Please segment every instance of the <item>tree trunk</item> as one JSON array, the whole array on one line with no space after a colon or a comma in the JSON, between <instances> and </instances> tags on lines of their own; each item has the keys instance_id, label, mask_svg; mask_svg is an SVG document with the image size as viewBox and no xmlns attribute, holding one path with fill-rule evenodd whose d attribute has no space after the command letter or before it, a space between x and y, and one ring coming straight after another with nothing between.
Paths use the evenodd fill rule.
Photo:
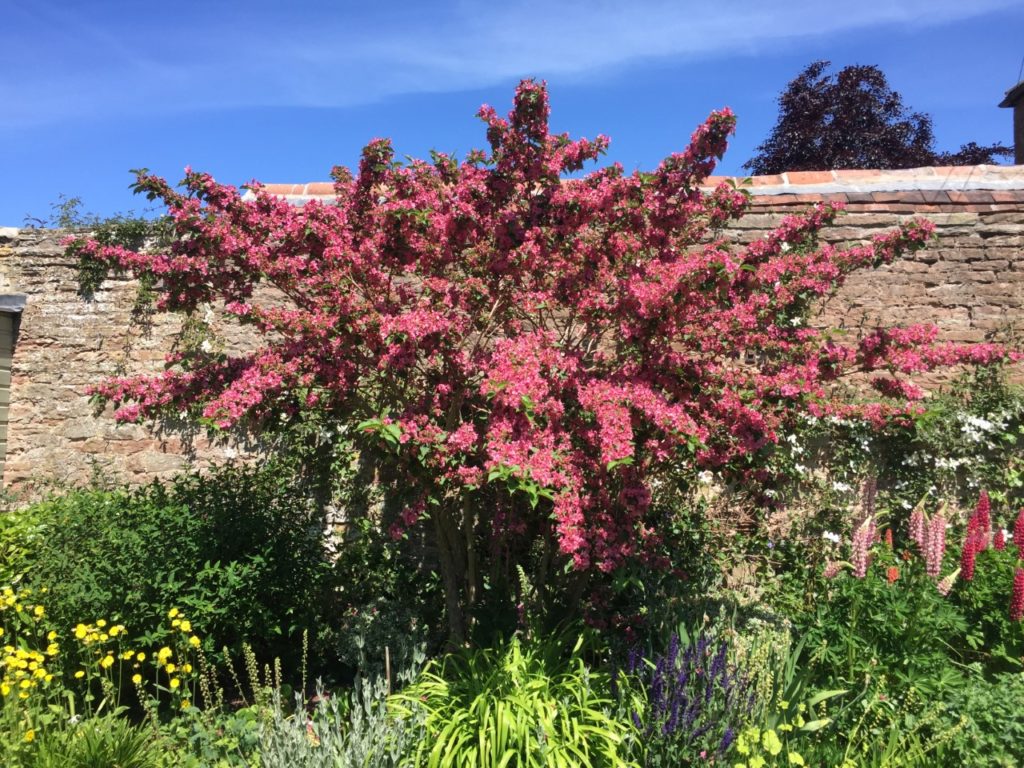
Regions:
<instances>
[{"instance_id":1,"label":"tree trunk","mask_svg":"<svg viewBox=\"0 0 1024 768\"><path fill-rule=\"evenodd\" d=\"M459 532L448 510L441 508L431 515L434 520L444 593L447 618L449 629L449 645L451 650L462 647L467 637L467 625L463 602L463 584L465 580L466 572Z\"/></svg>"}]
</instances>

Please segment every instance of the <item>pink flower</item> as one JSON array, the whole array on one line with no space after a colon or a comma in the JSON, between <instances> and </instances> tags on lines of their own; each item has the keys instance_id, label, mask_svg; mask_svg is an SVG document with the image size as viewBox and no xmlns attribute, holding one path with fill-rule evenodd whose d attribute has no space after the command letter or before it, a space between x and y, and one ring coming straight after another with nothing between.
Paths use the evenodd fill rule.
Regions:
<instances>
[{"instance_id":1,"label":"pink flower","mask_svg":"<svg viewBox=\"0 0 1024 768\"><path fill-rule=\"evenodd\" d=\"M1024 568L1017 567L1015 571L1009 611L1009 616L1011 621L1020 621L1024 616Z\"/></svg>"},{"instance_id":2,"label":"pink flower","mask_svg":"<svg viewBox=\"0 0 1024 768\"><path fill-rule=\"evenodd\" d=\"M937 584L937 589L943 596L947 596L951 590L956 580L960 573L960 569L959 568L954 571L942 579Z\"/></svg>"},{"instance_id":3,"label":"pink flower","mask_svg":"<svg viewBox=\"0 0 1024 768\"><path fill-rule=\"evenodd\" d=\"M960 569L965 581L972 581L974 576L977 553L981 550L981 535L979 531L968 529L963 540L960 562Z\"/></svg>"},{"instance_id":4,"label":"pink flower","mask_svg":"<svg viewBox=\"0 0 1024 768\"><path fill-rule=\"evenodd\" d=\"M940 572L946 545L945 540L945 530L946 522L942 507L940 508L929 522L925 549L926 571L930 577L937 578Z\"/></svg>"},{"instance_id":5,"label":"pink flower","mask_svg":"<svg viewBox=\"0 0 1024 768\"><path fill-rule=\"evenodd\" d=\"M1005 550L1006 544L1005 535L1002 529L1000 527L995 533L993 541L994 550L1001 551Z\"/></svg>"},{"instance_id":6,"label":"pink flower","mask_svg":"<svg viewBox=\"0 0 1024 768\"><path fill-rule=\"evenodd\" d=\"M828 561L825 566L822 575L827 580L832 580L839 574L842 568L842 563L839 561Z\"/></svg>"},{"instance_id":7,"label":"pink flower","mask_svg":"<svg viewBox=\"0 0 1024 768\"><path fill-rule=\"evenodd\" d=\"M874 517L869 516L855 531L852 542L851 562L853 567L853 575L859 579L865 578L870 561L870 547L875 537L875 522Z\"/></svg>"},{"instance_id":8,"label":"pink flower","mask_svg":"<svg viewBox=\"0 0 1024 768\"><path fill-rule=\"evenodd\" d=\"M991 519L990 515L991 505L987 490L981 490L975 510L968 524L968 531L974 533L974 546L978 552L988 547L991 530Z\"/></svg>"},{"instance_id":9,"label":"pink flower","mask_svg":"<svg viewBox=\"0 0 1024 768\"><path fill-rule=\"evenodd\" d=\"M1024 508L1021 508L1016 519L1013 531L1012 538L1013 542L1017 548L1019 558L1024 560Z\"/></svg>"},{"instance_id":10,"label":"pink flower","mask_svg":"<svg viewBox=\"0 0 1024 768\"><path fill-rule=\"evenodd\" d=\"M922 508L923 504L919 504L912 512L910 516L908 527L909 536L917 545L919 552L924 552L926 544L926 527L927 523L925 514Z\"/></svg>"}]
</instances>

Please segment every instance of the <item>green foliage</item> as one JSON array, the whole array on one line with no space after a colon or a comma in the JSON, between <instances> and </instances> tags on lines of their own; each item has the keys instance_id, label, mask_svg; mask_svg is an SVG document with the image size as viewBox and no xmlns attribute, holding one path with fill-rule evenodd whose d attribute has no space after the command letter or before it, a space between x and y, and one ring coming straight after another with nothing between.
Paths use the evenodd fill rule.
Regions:
<instances>
[{"instance_id":1,"label":"green foliage","mask_svg":"<svg viewBox=\"0 0 1024 768\"><path fill-rule=\"evenodd\" d=\"M33 552L38 545L38 540L42 533L43 528L37 508L28 508L7 512L0 512L0 584L13 584L20 581L30 566Z\"/></svg>"},{"instance_id":2,"label":"green foliage","mask_svg":"<svg viewBox=\"0 0 1024 768\"><path fill-rule=\"evenodd\" d=\"M52 734L39 745L38 751L31 761L25 764L25 768L158 768L160 746L153 741L153 731L132 726L125 718L112 717L90 719Z\"/></svg>"},{"instance_id":3,"label":"green foliage","mask_svg":"<svg viewBox=\"0 0 1024 768\"><path fill-rule=\"evenodd\" d=\"M421 645L437 646L443 635L443 628L430 619L442 614L441 592L436 573L425 566L415 540L390 541L367 518L356 518L345 533L334 566L336 616L332 627L322 627L323 644L328 645L341 663L352 669L381 671L386 653L394 660L410 658L413 649Z\"/></svg>"},{"instance_id":4,"label":"green foliage","mask_svg":"<svg viewBox=\"0 0 1024 768\"><path fill-rule=\"evenodd\" d=\"M995 504L1003 503L1014 508L1024 505L1024 455L1020 448L1024 438L1024 391L1008 384L1004 370L993 368L985 370L979 369L954 382L949 391L929 402L926 411L916 418L910 432L891 432L880 446L878 476L887 480L887 495L907 509L932 488L938 497L973 505L980 489L987 488Z\"/></svg>"},{"instance_id":5,"label":"green foliage","mask_svg":"<svg viewBox=\"0 0 1024 768\"><path fill-rule=\"evenodd\" d=\"M47 611L65 626L102 617L124 623L146 643L160 641L162 621L169 607L180 606L204 635L208 652L226 645L236 648L247 639L264 658L286 654L297 644L287 642L310 626L324 606L331 568L323 549L321 516L284 467L271 463L261 468L223 467L204 477L187 473L168 485L157 483L135 491L77 491L40 503L32 511L43 528L31 543L25 582L49 589Z\"/></svg>"},{"instance_id":6,"label":"green foliage","mask_svg":"<svg viewBox=\"0 0 1024 768\"><path fill-rule=\"evenodd\" d=\"M987 671L1020 671L1024 665L1024 624L1009 619L1009 606L1015 569L1018 565L1016 546L1008 546L1004 551L998 551L990 547L977 554L975 576L970 582L958 581L950 595L950 600L963 614L973 631L969 639L971 646L971 656L978 658L985 666Z\"/></svg>"},{"instance_id":7,"label":"green foliage","mask_svg":"<svg viewBox=\"0 0 1024 768\"><path fill-rule=\"evenodd\" d=\"M294 712L287 712L279 695L275 696L269 720L262 729L259 750L260 768L317 768L328 765L334 768L398 768L424 737L421 714L404 715L389 711L386 702L389 686L385 679L358 681L349 701L339 696L328 696L319 688L314 704L308 708L301 698L297 699Z\"/></svg>"},{"instance_id":8,"label":"green foliage","mask_svg":"<svg viewBox=\"0 0 1024 768\"><path fill-rule=\"evenodd\" d=\"M589 671L581 656L582 639L574 645L566 659L562 640L558 637L523 645L517 638L501 647L467 652L430 663L415 683L394 697L395 711L404 714L424 713L426 734L415 751L414 764L428 768L524 768L528 766L557 768L630 765L619 756L629 725L610 716L611 701L607 692L610 681L607 674Z\"/></svg>"},{"instance_id":9,"label":"green foliage","mask_svg":"<svg viewBox=\"0 0 1024 768\"><path fill-rule=\"evenodd\" d=\"M51 214L47 217L26 217L26 223L31 225L87 234L100 243L137 250L143 246L147 240L165 235L168 225L166 220L150 219L130 213L104 218L82 211L83 202L80 197L60 195L57 201L51 205ZM100 287L109 274L108 266L81 253L83 238L68 246L67 255L78 259L79 294L90 298ZM140 300L150 292L152 286L143 284L140 288Z\"/></svg>"},{"instance_id":10,"label":"green foliage","mask_svg":"<svg viewBox=\"0 0 1024 768\"><path fill-rule=\"evenodd\" d=\"M962 718L965 723L961 736L949 742L945 749L950 765L980 768L1013 768L1024 764L1024 719L1020 715L1020 702L1024 700L1024 673L1010 673L997 675L990 679L984 677L979 666L972 666L968 679L950 697L948 719L956 723Z\"/></svg>"},{"instance_id":11,"label":"green foliage","mask_svg":"<svg viewBox=\"0 0 1024 768\"><path fill-rule=\"evenodd\" d=\"M912 686L932 694L939 693L955 685L959 676L952 667L965 649L969 629L965 617L935 588L935 583L924 574L922 563L915 561L903 564L898 581L890 584L886 577L887 562L881 560L870 568L865 579L857 579L844 574L820 585L819 599L813 612L795 619L806 642L807 659L823 675L848 686L859 686L885 675L906 688Z\"/></svg>"}]
</instances>

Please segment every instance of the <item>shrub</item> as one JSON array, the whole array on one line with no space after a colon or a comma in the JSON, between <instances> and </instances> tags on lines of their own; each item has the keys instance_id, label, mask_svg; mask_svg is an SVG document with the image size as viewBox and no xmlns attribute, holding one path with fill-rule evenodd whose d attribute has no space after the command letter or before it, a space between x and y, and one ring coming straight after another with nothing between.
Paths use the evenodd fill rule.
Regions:
<instances>
[{"instance_id":1,"label":"shrub","mask_svg":"<svg viewBox=\"0 0 1024 768\"><path fill-rule=\"evenodd\" d=\"M101 617L118 620L146 640L158 639L166 612L177 605L205 634L208 651L249 641L264 658L287 654L299 644L293 641L322 614L328 594L330 566L324 550L322 515L281 469L273 465L262 468L223 467L206 476L184 475L168 485L157 483L135 491L76 491L42 502L33 509L43 529L31 542L26 581L38 589L48 588L47 609L55 622L66 627Z\"/></svg>"},{"instance_id":2,"label":"shrub","mask_svg":"<svg viewBox=\"0 0 1024 768\"><path fill-rule=\"evenodd\" d=\"M949 756L948 764L953 766L966 765L982 768L1008 768L1024 765L1024 720L1020 716L1020 703L1024 698L1024 672L1000 674L987 679L979 666L973 666L964 683L949 698L948 719L955 722L962 717L966 720L961 737L950 742L944 749Z\"/></svg>"},{"instance_id":3,"label":"shrub","mask_svg":"<svg viewBox=\"0 0 1024 768\"><path fill-rule=\"evenodd\" d=\"M154 741L153 730L134 727L126 719L113 716L89 720L52 734L40 744L38 751L25 768L158 768L161 751L160 745Z\"/></svg>"},{"instance_id":4,"label":"shrub","mask_svg":"<svg viewBox=\"0 0 1024 768\"><path fill-rule=\"evenodd\" d=\"M426 733L415 751L414 764L438 768L487 768L541 766L584 768L629 765L619 755L630 726L611 717L608 674L590 671L581 656L582 639L576 643L566 660L560 637L525 644L515 638L502 647L466 652L429 663L416 682L392 698L398 713L423 713Z\"/></svg>"},{"instance_id":5,"label":"shrub","mask_svg":"<svg viewBox=\"0 0 1024 768\"><path fill-rule=\"evenodd\" d=\"M163 247L141 250L94 240L70 245L83 258L153 284L157 310L189 313L215 305L255 331L259 347L233 357L210 345L186 346L164 372L113 378L97 384L95 393L116 405L115 418L128 421L182 413L214 429L276 427L309 410L359 435L360 447L397 486L404 509L383 524L396 538L413 527L425 531L438 556L452 638L462 640L489 573L511 574L538 546L546 550L534 582L574 609L587 576L616 570L633 558L653 564L660 534L648 521L653 481L679 464L757 478L762 455L800 415L866 414L878 424L923 396L907 376L951 363L994 363L1009 354L997 345L938 344L937 328L878 329L845 346L805 322L815 300L832 295L849 274L922 247L934 227L913 220L865 245L842 249L818 245L817 235L838 213L837 205L822 204L751 243L733 247L719 239L721 226L744 213L748 195L729 183L701 192L735 125L731 111L716 112L693 134L689 148L667 158L653 172L628 175L617 164L575 179L562 179L600 157L609 142L549 134L547 89L542 83L523 81L507 119L483 106L490 152L472 151L464 162L434 152L431 161L398 162L388 140L374 140L364 150L358 174L335 168L335 202L294 207L254 184L250 200L204 173L188 171L180 190L142 170L134 189L166 205L169 237ZM868 373L884 402L850 405L835 398L835 382L853 371Z\"/></svg>"},{"instance_id":6,"label":"shrub","mask_svg":"<svg viewBox=\"0 0 1024 768\"><path fill-rule=\"evenodd\" d=\"M631 741L635 757L648 768L666 768L708 760L723 761L729 753L755 705L755 694L745 676L730 664L728 642L713 642L706 634L700 634L691 642L681 643L678 635L673 636L666 652L649 660L640 658L637 652L631 653L625 675L618 677L619 697L638 731L636 739Z\"/></svg>"},{"instance_id":7,"label":"shrub","mask_svg":"<svg viewBox=\"0 0 1024 768\"><path fill-rule=\"evenodd\" d=\"M260 768L318 768L329 765L333 768L396 768L407 764L408 758L423 739L422 713L402 715L389 712L387 705L388 682L382 678L373 681L358 681L349 702L318 689L315 703L309 704L299 696L293 713L288 714L278 691L273 701L270 718L262 728L258 752Z\"/></svg>"}]
</instances>

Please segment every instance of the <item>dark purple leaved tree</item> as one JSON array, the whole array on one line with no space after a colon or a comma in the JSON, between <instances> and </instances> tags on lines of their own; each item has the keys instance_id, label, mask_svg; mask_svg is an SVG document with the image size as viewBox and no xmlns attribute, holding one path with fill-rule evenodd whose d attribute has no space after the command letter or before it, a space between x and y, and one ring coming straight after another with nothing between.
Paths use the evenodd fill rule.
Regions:
<instances>
[{"instance_id":1,"label":"dark purple leaved tree","mask_svg":"<svg viewBox=\"0 0 1024 768\"><path fill-rule=\"evenodd\" d=\"M816 61L807 66L779 96L779 119L769 136L757 149L757 154L742 167L757 175L809 170L842 169L891 169L930 166L994 163L999 157L1012 157L1012 149L999 144L981 146L974 142L963 145L957 152L937 152L934 148L935 139L930 114L909 111L898 92L890 87L884 74L877 66L851 65L831 75L828 61Z\"/></svg>"}]
</instances>

